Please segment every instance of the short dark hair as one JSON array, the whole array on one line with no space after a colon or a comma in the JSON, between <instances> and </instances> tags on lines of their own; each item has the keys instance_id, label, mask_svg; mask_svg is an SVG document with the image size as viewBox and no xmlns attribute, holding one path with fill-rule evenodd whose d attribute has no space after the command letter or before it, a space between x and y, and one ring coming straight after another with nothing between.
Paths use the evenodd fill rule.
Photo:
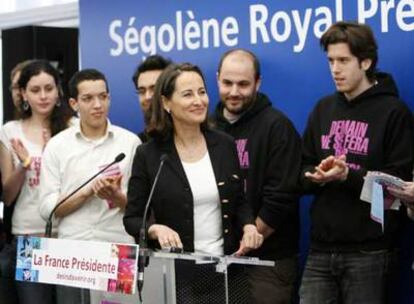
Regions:
<instances>
[{"instance_id":1,"label":"short dark hair","mask_svg":"<svg viewBox=\"0 0 414 304\"><path fill-rule=\"evenodd\" d=\"M159 70L163 70L172 63L172 61L163 57L159 55L151 55L138 65L132 77L132 80L136 89L138 89L137 84L138 79L140 75L141 74L148 71Z\"/></svg>"},{"instance_id":2,"label":"short dark hair","mask_svg":"<svg viewBox=\"0 0 414 304\"><path fill-rule=\"evenodd\" d=\"M49 118L50 124L50 130L52 136L56 134L67 127L68 121L72 114L68 106L66 101L64 100L59 73L47 60L32 60L24 66L22 70L18 81L18 85L21 90L26 90L27 85L31 78L40 74L43 72L53 77L58 93L58 97L57 104L54 108ZM26 119L32 116L32 111L30 107L26 110L23 106L23 102L20 105L20 110L17 114L18 118L22 119Z\"/></svg>"},{"instance_id":3,"label":"short dark hair","mask_svg":"<svg viewBox=\"0 0 414 304\"><path fill-rule=\"evenodd\" d=\"M373 33L371 29L368 25L362 24L355 22L349 22L339 21L341 22L334 23L322 36L320 40L320 44L324 51L327 52L329 45L341 43L346 43L349 47L351 53L361 62L366 59L370 59L372 62L370 68L365 72L369 80L373 80L375 77L376 67L378 59L377 44Z\"/></svg>"},{"instance_id":4,"label":"short dark hair","mask_svg":"<svg viewBox=\"0 0 414 304\"><path fill-rule=\"evenodd\" d=\"M261 75L261 70L260 63L256 55L252 52L246 49L240 48L234 48L236 49L231 49L225 52L222 56L219 62L217 73L220 74L223 63L226 57L236 52L240 52L248 54L251 58L253 63L254 71L256 80L260 79Z\"/></svg>"},{"instance_id":5,"label":"short dark hair","mask_svg":"<svg viewBox=\"0 0 414 304\"><path fill-rule=\"evenodd\" d=\"M153 101L150 107L150 118L146 131L153 139L164 139L172 135L174 128L171 116L165 110L163 106L163 97L169 99L171 98L176 88L176 80L183 72L196 72L202 79L205 86L205 79L201 70L199 67L190 63L182 63L180 64L170 64L161 74L157 81L154 92ZM207 128L207 115L205 120L201 125L201 129L203 130Z\"/></svg>"},{"instance_id":6,"label":"short dark hair","mask_svg":"<svg viewBox=\"0 0 414 304\"><path fill-rule=\"evenodd\" d=\"M109 88L107 80L104 74L98 70L96 69L83 69L83 70L76 72L72 77L69 82L69 94L71 98L77 99L79 93L78 90L78 86L81 82L90 80L93 81L102 80L105 82L106 88L106 92L110 93L109 92Z\"/></svg>"}]
</instances>

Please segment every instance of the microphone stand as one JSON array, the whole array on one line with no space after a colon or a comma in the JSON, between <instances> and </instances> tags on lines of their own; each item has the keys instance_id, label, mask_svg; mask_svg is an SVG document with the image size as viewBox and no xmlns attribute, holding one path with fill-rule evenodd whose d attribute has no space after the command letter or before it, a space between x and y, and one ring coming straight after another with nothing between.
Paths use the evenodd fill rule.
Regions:
<instances>
[{"instance_id":1,"label":"microphone stand","mask_svg":"<svg viewBox=\"0 0 414 304\"><path fill-rule=\"evenodd\" d=\"M167 158L167 154L163 154L160 158L160 164L157 172L146 203L139 235L139 248L138 271L138 281L137 283L140 302L142 303L142 291L144 283L144 272L145 268L148 264L149 260L149 256L147 254L148 249L147 238L147 217L150 204L154 193L155 187L157 183L164 163Z\"/></svg>"}]
</instances>

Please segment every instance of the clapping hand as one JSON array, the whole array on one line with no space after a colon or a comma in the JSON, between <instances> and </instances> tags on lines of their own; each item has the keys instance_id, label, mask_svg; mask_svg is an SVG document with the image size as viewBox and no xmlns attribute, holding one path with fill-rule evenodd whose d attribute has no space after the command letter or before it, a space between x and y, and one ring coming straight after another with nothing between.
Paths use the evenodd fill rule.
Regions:
<instances>
[{"instance_id":1,"label":"clapping hand","mask_svg":"<svg viewBox=\"0 0 414 304\"><path fill-rule=\"evenodd\" d=\"M121 190L120 184L121 186L122 175L114 175L116 176L112 176L97 178L92 184L92 189L95 195L102 199L109 200L113 199L117 193Z\"/></svg>"},{"instance_id":2,"label":"clapping hand","mask_svg":"<svg viewBox=\"0 0 414 304\"><path fill-rule=\"evenodd\" d=\"M20 139L16 138L12 138L10 141L12 149L17 156L21 163L25 165L25 167L28 167L30 164L30 157L29 153L27 149L24 145ZM28 161L28 165L27 163Z\"/></svg>"},{"instance_id":3,"label":"clapping hand","mask_svg":"<svg viewBox=\"0 0 414 304\"><path fill-rule=\"evenodd\" d=\"M305 172L305 177L309 178L313 182L322 184L333 181L342 181L346 180L349 170L346 164L346 156L344 155L338 156L340 157L329 156L321 161L319 165L315 167L315 172L311 173L312 172Z\"/></svg>"}]
</instances>

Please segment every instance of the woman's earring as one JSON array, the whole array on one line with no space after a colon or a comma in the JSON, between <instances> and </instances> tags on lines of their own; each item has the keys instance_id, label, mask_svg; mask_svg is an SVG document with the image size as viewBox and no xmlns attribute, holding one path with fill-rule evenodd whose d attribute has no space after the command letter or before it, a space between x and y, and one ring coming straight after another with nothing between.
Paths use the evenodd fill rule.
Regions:
<instances>
[{"instance_id":1,"label":"woman's earring","mask_svg":"<svg viewBox=\"0 0 414 304\"><path fill-rule=\"evenodd\" d=\"M56 102L55 106L58 107L62 106L61 105L61 102L60 97Z\"/></svg>"},{"instance_id":2,"label":"woman's earring","mask_svg":"<svg viewBox=\"0 0 414 304\"><path fill-rule=\"evenodd\" d=\"M22 105L22 107L24 111L28 111L30 107L29 102L28 104L27 100L23 100Z\"/></svg>"},{"instance_id":3,"label":"woman's earring","mask_svg":"<svg viewBox=\"0 0 414 304\"><path fill-rule=\"evenodd\" d=\"M168 114L172 113L170 112L172 111L168 108L165 109Z\"/></svg>"}]
</instances>

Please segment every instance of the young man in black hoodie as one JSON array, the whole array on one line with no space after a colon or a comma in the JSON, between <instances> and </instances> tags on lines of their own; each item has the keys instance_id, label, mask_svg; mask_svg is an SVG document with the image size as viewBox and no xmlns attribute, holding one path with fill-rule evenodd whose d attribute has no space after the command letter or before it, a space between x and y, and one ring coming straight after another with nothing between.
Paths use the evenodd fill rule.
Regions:
<instances>
[{"instance_id":1,"label":"young man in black hoodie","mask_svg":"<svg viewBox=\"0 0 414 304\"><path fill-rule=\"evenodd\" d=\"M276 264L275 268L258 267L248 268L248 276L252 297L251 303L291 303L293 298L297 276L297 260L299 224L297 182L299 177L301 160L300 137L287 117L273 107L267 96L259 92L261 79L259 62L255 55L248 51L239 49L229 51L222 56L218 70L218 86L221 100L216 109L214 119L217 127L233 136L236 142L240 164L245 182L245 190L247 198L253 209L256 217L256 224L259 232L264 235L265 240L261 248L250 255L262 258L275 260Z\"/></svg>"},{"instance_id":2,"label":"young man in black hoodie","mask_svg":"<svg viewBox=\"0 0 414 304\"><path fill-rule=\"evenodd\" d=\"M370 204L359 200L365 174L369 171L381 171L410 181L413 164L413 131L412 116L406 105L399 100L396 86L390 75L376 72L377 54L377 45L371 29L366 25L343 22L338 22L330 27L319 42L327 55L332 76L336 86L337 92L320 100L309 117L308 124L303 137L303 168L302 175L304 190L315 195L311 213L311 244L300 291L301 303L385 303L387 282L392 266L398 233L404 215L404 211L386 210L384 233L380 224L370 218Z\"/></svg>"}]
</instances>

